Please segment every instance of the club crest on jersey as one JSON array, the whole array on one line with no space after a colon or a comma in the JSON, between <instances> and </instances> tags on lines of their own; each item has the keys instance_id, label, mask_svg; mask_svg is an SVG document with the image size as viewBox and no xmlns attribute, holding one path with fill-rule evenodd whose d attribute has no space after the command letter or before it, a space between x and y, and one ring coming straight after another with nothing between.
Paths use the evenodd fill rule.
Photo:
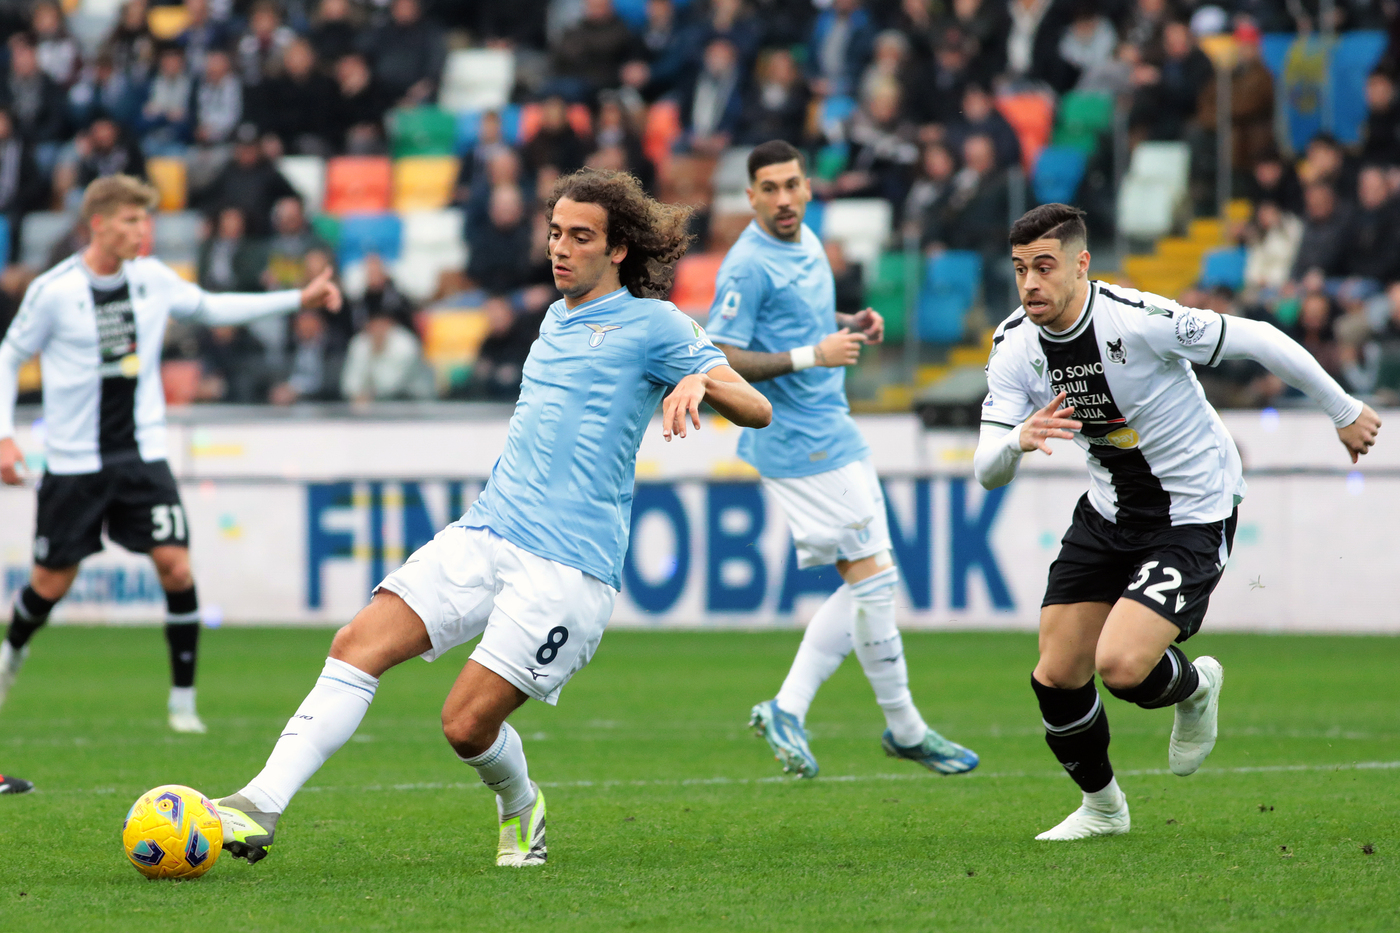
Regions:
<instances>
[{"instance_id":1,"label":"club crest on jersey","mask_svg":"<svg viewBox=\"0 0 1400 933\"><path fill-rule=\"evenodd\" d=\"M858 542L864 544L868 542L871 536L871 531L868 526L873 519L867 518L860 521L847 524L845 528L855 531Z\"/></svg>"},{"instance_id":2,"label":"club crest on jersey","mask_svg":"<svg viewBox=\"0 0 1400 933\"><path fill-rule=\"evenodd\" d=\"M620 328L622 325L598 325L589 323L585 325L593 331L589 338L589 344L590 348L598 348L603 342L607 333Z\"/></svg>"},{"instance_id":3,"label":"club crest on jersey","mask_svg":"<svg viewBox=\"0 0 1400 933\"><path fill-rule=\"evenodd\" d=\"M1044 360L1033 360L1031 364L1037 374L1038 377L1042 376L1044 372Z\"/></svg>"},{"instance_id":4,"label":"club crest on jersey","mask_svg":"<svg viewBox=\"0 0 1400 933\"><path fill-rule=\"evenodd\" d=\"M1188 310L1176 319L1176 334L1178 342L1184 346L1191 346L1201 341L1204 337L1210 323L1205 316L1193 310Z\"/></svg>"},{"instance_id":5,"label":"club crest on jersey","mask_svg":"<svg viewBox=\"0 0 1400 933\"><path fill-rule=\"evenodd\" d=\"M1116 341L1108 341L1106 344L1109 360L1114 363L1121 364L1126 364L1126 351L1123 344L1123 338Z\"/></svg>"}]
</instances>

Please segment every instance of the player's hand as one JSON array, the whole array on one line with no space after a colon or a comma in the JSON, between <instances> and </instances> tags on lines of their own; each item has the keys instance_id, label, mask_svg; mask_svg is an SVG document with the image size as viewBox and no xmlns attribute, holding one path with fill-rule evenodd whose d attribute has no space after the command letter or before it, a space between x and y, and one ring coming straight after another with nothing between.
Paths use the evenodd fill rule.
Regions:
<instances>
[{"instance_id":1,"label":"player's hand","mask_svg":"<svg viewBox=\"0 0 1400 933\"><path fill-rule=\"evenodd\" d=\"M669 442L675 434L683 438L687 436L687 420L691 421L698 432L701 426L699 414L699 407L710 388L710 378L704 374L693 374L681 380L663 400L662 407L662 421L663 439Z\"/></svg>"},{"instance_id":2,"label":"player's hand","mask_svg":"<svg viewBox=\"0 0 1400 933\"><path fill-rule=\"evenodd\" d=\"M867 343L872 344L877 344L883 341L885 326L883 316L872 308L868 307L850 317L855 328L864 335Z\"/></svg>"},{"instance_id":3,"label":"player's hand","mask_svg":"<svg viewBox=\"0 0 1400 933\"><path fill-rule=\"evenodd\" d=\"M859 361L860 347L867 341L863 333L854 333L848 328L843 328L829 335L815 346L816 365L831 368L853 365Z\"/></svg>"},{"instance_id":4,"label":"player's hand","mask_svg":"<svg viewBox=\"0 0 1400 933\"><path fill-rule=\"evenodd\" d=\"M332 271L327 267L301 290L301 308L308 310L324 306L328 310L333 313L338 312L342 305L342 295L339 288L331 279Z\"/></svg>"},{"instance_id":5,"label":"player's hand","mask_svg":"<svg viewBox=\"0 0 1400 933\"><path fill-rule=\"evenodd\" d=\"M1020 433L1020 446L1023 452L1029 452L1039 449L1048 455L1052 452L1047 442L1051 438L1073 439L1072 432L1082 429L1082 423L1068 417L1074 413L1074 407L1060 407L1067 397L1067 393L1061 391L1048 405L1035 413L1022 425Z\"/></svg>"},{"instance_id":6,"label":"player's hand","mask_svg":"<svg viewBox=\"0 0 1400 933\"><path fill-rule=\"evenodd\" d=\"M1363 409L1357 419L1349 425L1338 429L1339 438L1351 457L1353 463L1358 462L1359 456L1367 453L1374 444L1382 422L1377 413L1368 405L1363 405ZM0 458L0 465L4 460Z\"/></svg>"},{"instance_id":7,"label":"player's hand","mask_svg":"<svg viewBox=\"0 0 1400 933\"><path fill-rule=\"evenodd\" d=\"M16 486L23 485L24 477L21 471L25 464L24 456L15 441L11 438L0 439L0 480L7 485Z\"/></svg>"}]
</instances>

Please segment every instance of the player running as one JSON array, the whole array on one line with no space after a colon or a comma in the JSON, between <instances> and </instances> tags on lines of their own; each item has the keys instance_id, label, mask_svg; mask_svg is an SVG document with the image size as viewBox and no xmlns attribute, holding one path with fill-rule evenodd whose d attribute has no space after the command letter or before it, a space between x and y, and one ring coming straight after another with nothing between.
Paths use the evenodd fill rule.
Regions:
<instances>
[{"instance_id":1,"label":"player running","mask_svg":"<svg viewBox=\"0 0 1400 933\"><path fill-rule=\"evenodd\" d=\"M776 698L754 706L750 724L767 740L784 771L811 779L819 772L803 725L818 688L854 649L888 722L881 742L888 756L910 759L944 775L969 771L979 763L976 753L946 739L926 725L912 699L895 609L896 568L892 556L883 494L866 445L848 412L843 368L858 361L861 344L883 340L883 318L870 308L853 315L835 313L834 277L818 237L802 222L811 194L802 153L780 139L757 146L748 158L748 197L756 216L727 255L717 278L716 300L709 317L710 334L739 375L758 384L774 406L774 425L761 433L744 430L737 453L760 472L766 492L779 502L789 522L801 568L834 564L844 583L818 610L807 628L793 665Z\"/></svg>"},{"instance_id":2,"label":"player running","mask_svg":"<svg viewBox=\"0 0 1400 933\"><path fill-rule=\"evenodd\" d=\"M164 395L160 372L162 344L168 317L192 318L211 326L239 325L263 316L322 306L338 310L342 297L326 272L303 289L259 294L210 294L185 281L158 259L137 256L150 231L150 211L159 200L155 190L135 177L116 175L93 181L84 193L80 216L91 233L91 245L34 279L0 346L0 480L21 486L24 458L14 439L14 412L19 367L37 352L42 356L46 471L39 486L32 579L16 598L7 637L0 645L0 704L4 700L27 655L29 641L72 585L82 560L103 549L102 532L128 550L150 555L167 599L166 634L172 671L168 710L170 727L178 732L206 732L197 714L194 685L199 629L198 601L189 562L187 520L167 459Z\"/></svg>"},{"instance_id":3,"label":"player running","mask_svg":"<svg viewBox=\"0 0 1400 933\"><path fill-rule=\"evenodd\" d=\"M1236 445L1201 390L1190 364L1215 365L1224 359L1253 359L1318 403L1332 419L1353 462L1373 446L1381 423L1374 410L1348 395L1303 348L1268 324L1182 306L1161 296L1088 280L1090 257L1082 211L1064 204L1046 204L1028 211L1010 229L1011 252L1022 306L997 328L987 369L989 387L974 464L977 478L988 490L1011 482L1022 454L1038 449L1050 454L1049 438L1074 439L1085 451L1091 479L1050 570L1040 621L1040 657L1032 677L1050 748L1083 792L1082 806L1037 840L1065 840L1129 832L1129 809L1108 759L1109 725L1093 676L1097 672L1112 695L1147 709L1176 707L1167 759L1173 773L1184 776L1195 772L1214 748L1223 671L1218 660L1204 655L1192 663L1177 645L1197 633L1231 550L1238 505L1246 491Z\"/></svg>"},{"instance_id":4,"label":"player running","mask_svg":"<svg viewBox=\"0 0 1400 933\"><path fill-rule=\"evenodd\" d=\"M662 437L687 436L686 418L698 428L702 400L739 425L762 428L772 416L768 401L735 373L699 326L664 299L685 246L688 209L653 202L632 175L586 169L560 179L546 207L554 282L565 297L551 306L524 367L521 395L510 424L505 448L477 502L377 586L369 605L335 635L322 675L280 737L264 769L242 791L218 801L225 823L225 849L253 863L265 857L279 819L296 792L357 729L386 670L418 655L429 661L481 635L442 710L443 734L456 753L497 795L499 826L497 865L519 867L545 863L545 797L530 778L520 736L505 720L530 697L554 706L563 687L594 655L614 606L627 545L637 449L664 391Z\"/></svg>"}]
</instances>

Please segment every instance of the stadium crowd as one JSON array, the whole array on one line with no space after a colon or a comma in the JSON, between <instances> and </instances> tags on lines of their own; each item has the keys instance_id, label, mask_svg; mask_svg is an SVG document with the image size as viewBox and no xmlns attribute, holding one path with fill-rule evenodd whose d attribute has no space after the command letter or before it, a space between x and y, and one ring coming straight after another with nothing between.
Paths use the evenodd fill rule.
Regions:
<instances>
[{"instance_id":1,"label":"stadium crowd","mask_svg":"<svg viewBox=\"0 0 1400 933\"><path fill-rule=\"evenodd\" d=\"M537 104L528 137L487 111L462 151L452 202L462 210L469 260L434 284L428 306L481 309L485 335L471 363L435 373L422 353L424 311L395 282L392 264L369 254L346 314L311 313L246 328L171 328L166 359L198 362L194 400L286 404L299 400L515 397L522 363L553 292L539 208L555 177L586 165L628 170L662 198L694 204L695 250L725 250L742 227L715 195L712 176L726 151L781 136L809 151L818 199L882 198L891 204L895 235L926 253L969 249L1002 266L1017 173L1030 167L1020 135L998 104L1006 95L1031 90L1057 100L1074 91L1114 95L1125 113L1129 140L1183 140L1191 146L1191 201L1198 214L1214 213L1216 73L1201 40L1227 33L1240 53L1232 74L1232 174L1253 213L1230 232L1247 254L1242 287L1192 288L1182 301L1273 321L1299 339L1353 392L1400 398L1400 7L1338 1L1332 28L1386 30L1392 43L1366 84L1367 115L1359 146L1346 147L1324 133L1296 154L1279 148L1274 81L1259 55L1261 32L1315 30L1324 25L1311 0L1240 0L1196 5L1156 0L630 0L615 10L612 0L185 0L179 33L158 40L150 27L158 0L128 0L94 53L85 54L55 0L0 1L0 211L9 219L11 263L0 276L0 330L38 269L16 263L27 213L71 209L91 179L118 172L145 175L147 159L178 157L188 166L188 204L205 218L194 274L208 290L259 290L297 285L340 258L277 163L280 157L388 154L394 114L434 102L450 48L509 48L514 56L516 102ZM1285 387L1260 370L1242 366L1209 373L1208 390L1221 404L1258 405L1279 398ZM1079 195L1100 235L1113 228L1111 145L1093 154ZM861 306L865 271L831 244L843 311ZM649 143L654 109L670 106L679 123L661 151ZM988 319L1003 316L1012 292L989 276ZM77 227L53 246L50 263L81 244Z\"/></svg>"}]
</instances>

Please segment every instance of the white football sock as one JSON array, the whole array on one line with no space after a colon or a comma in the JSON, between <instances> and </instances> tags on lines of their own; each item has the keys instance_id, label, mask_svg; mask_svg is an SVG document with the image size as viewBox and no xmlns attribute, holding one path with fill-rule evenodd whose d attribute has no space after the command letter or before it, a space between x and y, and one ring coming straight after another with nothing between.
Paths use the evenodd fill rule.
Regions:
<instances>
[{"instance_id":1,"label":"white football sock","mask_svg":"<svg viewBox=\"0 0 1400 933\"><path fill-rule=\"evenodd\" d=\"M824 602L810 621L792 666L776 698L779 707L803 721L819 688L837 669L852 649L851 630L855 613L855 603L849 586L843 585Z\"/></svg>"},{"instance_id":2,"label":"white football sock","mask_svg":"<svg viewBox=\"0 0 1400 933\"><path fill-rule=\"evenodd\" d=\"M485 753L472 758L458 757L465 763L473 767L486 785L498 794L501 816L511 814L522 809L534 800L534 792L529 777L527 764L520 735L507 723L503 723L496 741Z\"/></svg>"},{"instance_id":3,"label":"white football sock","mask_svg":"<svg viewBox=\"0 0 1400 933\"><path fill-rule=\"evenodd\" d=\"M1105 813L1114 813L1120 810L1126 802L1124 795L1114 777L1104 788L1096 792L1083 792L1083 806Z\"/></svg>"},{"instance_id":4,"label":"white football sock","mask_svg":"<svg viewBox=\"0 0 1400 933\"><path fill-rule=\"evenodd\" d=\"M240 793L265 812L282 813L298 790L355 732L367 711L377 689L378 679L342 661L329 657L315 686L289 721L262 771Z\"/></svg>"},{"instance_id":5,"label":"white football sock","mask_svg":"<svg viewBox=\"0 0 1400 933\"><path fill-rule=\"evenodd\" d=\"M852 634L854 650L871 685L896 743L905 747L920 744L925 738L927 727L913 701L908 685L908 673L895 613L895 585L898 579L897 568L891 567L850 586L856 608Z\"/></svg>"},{"instance_id":6,"label":"white football sock","mask_svg":"<svg viewBox=\"0 0 1400 933\"><path fill-rule=\"evenodd\" d=\"M168 703L168 712L172 714L183 713L196 714L196 687L177 687L171 686Z\"/></svg>"}]
</instances>

